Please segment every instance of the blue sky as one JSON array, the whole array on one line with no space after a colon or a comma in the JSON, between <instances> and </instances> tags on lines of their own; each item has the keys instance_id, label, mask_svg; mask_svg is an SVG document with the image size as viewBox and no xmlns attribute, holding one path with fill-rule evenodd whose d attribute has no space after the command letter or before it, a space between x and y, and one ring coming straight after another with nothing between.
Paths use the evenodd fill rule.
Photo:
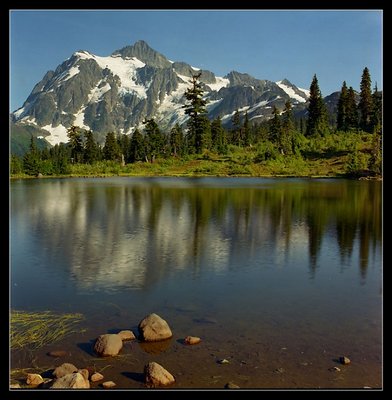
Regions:
<instances>
[{"instance_id":1,"label":"blue sky","mask_svg":"<svg viewBox=\"0 0 392 400\"><path fill-rule=\"evenodd\" d=\"M325 96L340 89L343 81L358 91L363 68L368 66L372 81L382 88L382 10L272 10L155 10L52 10L10 10L10 112L21 107L36 83L40 81L48 70L53 70L78 50L86 50L100 56L106 56L123 47L134 44L138 40L144 40L153 48L173 61L184 61L196 67L212 71L218 76L223 76L233 70L251 75L259 79L277 81L286 78L299 87L309 89L313 74L317 76L322 95Z\"/></svg>"}]
</instances>

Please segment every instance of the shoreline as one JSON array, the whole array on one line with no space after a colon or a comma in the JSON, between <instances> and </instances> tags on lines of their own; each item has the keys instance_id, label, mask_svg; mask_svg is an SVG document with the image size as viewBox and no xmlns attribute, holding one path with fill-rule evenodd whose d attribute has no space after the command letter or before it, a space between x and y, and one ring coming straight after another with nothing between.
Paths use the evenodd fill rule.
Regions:
<instances>
[{"instance_id":1,"label":"shoreline","mask_svg":"<svg viewBox=\"0 0 392 400\"><path fill-rule=\"evenodd\" d=\"M369 175L359 176L353 176L341 174L331 175L299 175L287 174L265 175L253 175L249 174L227 175L205 174L128 174L130 173L122 174L103 173L101 174L75 174L53 175L32 176L26 175L9 175L10 180L25 179L55 179L78 178L106 178L121 177L128 178L135 177L146 178L161 177L184 178L199 178L203 177L220 178L261 178L265 179L270 178L292 178L296 179L300 178L307 179L340 179L363 180L383 181L383 176L373 176Z\"/></svg>"}]
</instances>

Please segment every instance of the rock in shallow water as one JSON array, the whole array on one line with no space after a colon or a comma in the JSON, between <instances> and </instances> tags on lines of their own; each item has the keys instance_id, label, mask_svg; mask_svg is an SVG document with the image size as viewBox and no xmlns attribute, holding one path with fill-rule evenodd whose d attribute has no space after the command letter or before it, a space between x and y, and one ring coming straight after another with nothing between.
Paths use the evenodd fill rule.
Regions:
<instances>
[{"instance_id":1,"label":"rock in shallow water","mask_svg":"<svg viewBox=\"0 0 392 400\"><path fill-rule=\"evenodd\" d=\"M351 363L351 360L348 358L344 356L340 356L342 357L339 357L339 362L344 365L347 365Z\"/></svg>"},{"instance_id":2,"label":"rock in shallow water","mask_svg":"<svg viewBox=\"0 0 392 400\"><path fill-rule=\"evenodd\" d=\"M122 338L117 334L104 334L99 336L95 343L94 347L94 351L100 356L115 356L119 353L123 346Z\"/></svg>"},{"instance_id":3,"label":"rock in shallow water","mask_svg":"<svg viewBox=\"0 0 392 400\"><path fill-rule=\"evenodd\" d=\"M157 386L166 386L171 384L175 382L174 376L163 367L159 364L155 362L150 362L144 367L145 381L146 385Z\"/></svg>"},{"instance_id":4,"label":"rock in shallow water","mask_svg":"<svg viewBox=\"0 0 392 400\"><path fill-rule=\"evenodd\" d=\"M74 389L86 389L90 388L90 384L88 380L86 380L82 373L77 372L75 373L68 374L56 380L52 386L51 385L51 389L65 389L69 388Z\"/></svg>"},{"instance_id":5,"label":"rock in shallow water","mask_svg":"<svg viewBox=\"0 0 392 400\"><path fill-rule=\"evenodd\" d=\"M79 371L77 367L70 363L63 363L63 364L56 368L53 372L54 377L59 378L60 378L68 374Z\"/></svg>"},{"instance_id":6,"label":"rock in shallow water","mask_svg":"<svg viewBox=\"0 0 392 400\"><path fill-rule=\"evenodd\" d=\"M158 341L168 339L172 337L172 332L167 322L158 315L153 313L144 318L139 324L138 328L142 336L144 341Z\"/></svg>"},{"instance_id":7,"label":"rock in shallow water","mask_svg":"<svg viewBox=\"0 0 392 400\"><path fill-rule=\"evenodd\" d=\"M184 339L185 344L189 345L193 345L197 344L201 342L201 338L198 337L188 336Z\"/></svg>"}]
</instances>

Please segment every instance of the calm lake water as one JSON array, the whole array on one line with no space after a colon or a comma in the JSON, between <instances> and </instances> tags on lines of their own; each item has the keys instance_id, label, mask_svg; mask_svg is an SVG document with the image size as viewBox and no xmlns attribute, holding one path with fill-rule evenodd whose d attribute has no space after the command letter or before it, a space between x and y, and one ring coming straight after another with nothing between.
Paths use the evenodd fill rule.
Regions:
<instances>
[{"instance_id":1,"label":"calm lake water","mask_svg":"<svg viewBox=\"0 0 392 400\"><path fill-rule=\"evenodd\" d=\"M116 381L119 388L141 388L143 367L146 361L157 361L175 375L177 388L222 388L229 380L244 388L381 388L382 381L382 182L327 179L195 178L121 178L32 179L11 181L10 238L11 308L16 310L82 313L86 317L80 324L87 331L69 337L62 342L37 351L30 359L22 352L11 353L11 366L21 368L32 362L51 367L70 361L79 367L95 364L97 371L105 365L106 379ZM160 349L151 349L140 343L125 346L117 362L110 360L96 361L91 351L91 344L99 334L136 328L141 319L153 311L169 322L174 337ZM52 348L65 348L72 358L55 360L45 354ZM196 346L184 346L180 340L188 335L200 336L203 342ZM339 365L336 360L344 354L353 362L348 366ZM225 357L231 363L221 366L217 361ZM340 367L340 372L329 370L335 366Z\"/></svg>"}]
</instances>

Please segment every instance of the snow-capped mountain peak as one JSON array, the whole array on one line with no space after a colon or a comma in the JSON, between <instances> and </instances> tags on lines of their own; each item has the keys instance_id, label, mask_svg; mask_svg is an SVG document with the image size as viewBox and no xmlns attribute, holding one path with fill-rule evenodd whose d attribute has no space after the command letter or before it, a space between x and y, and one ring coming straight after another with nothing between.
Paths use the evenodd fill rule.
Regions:
<instances>
[{"instance_id":1,"label":"snow-capped mountain peak","mask_svg":"<svg viewBox=\"0 0 392 400\"><path fill-rule=\"evenodd\" d=\"M36 84L23 106L12 114L13 121L21 128L36 129L37 135L43 135L49 143L54 144L68 141L67 130L72 124L95 132L101 140L110 131L129 134L137 127L141 127L145 118L154 118L163 130L168 130L176 123L185 124L188 117L184 112L185 92L191 85L191 76L196 73L201 73L200 80L208 103L207 108L210 120L220 116L224 124L231 125L231 117L237 110L242 114L247 112L249 120L258 121L270 118L273 105L282 110L286 101L290 98L294 107L303 107L309 94L286 80L276 82L256 79L249 75L233 71L223 77L216 76L213 72L201 69L181 61L172 61L151 48L143 40L131 45L115 51L110 56L99 56L85 50L79 50L57 67L55 71L48 71L40 82Z\"/></svg>"}]
</instances>

